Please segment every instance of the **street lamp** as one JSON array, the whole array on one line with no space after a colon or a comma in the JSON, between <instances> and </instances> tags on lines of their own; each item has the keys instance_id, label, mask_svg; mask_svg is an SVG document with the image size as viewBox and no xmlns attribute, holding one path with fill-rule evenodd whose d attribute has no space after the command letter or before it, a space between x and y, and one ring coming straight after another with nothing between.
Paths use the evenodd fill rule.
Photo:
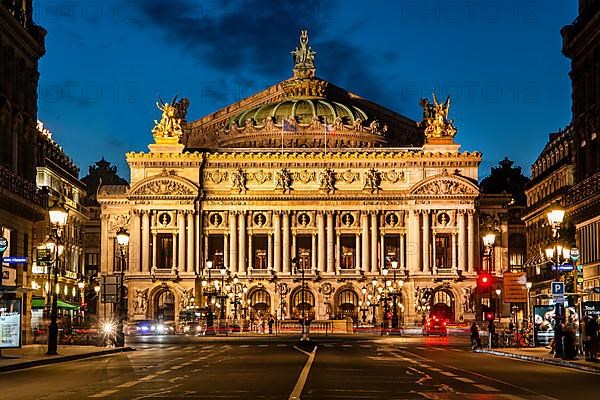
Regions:
<instances>
[{"instance_id":1,"label":"street lamp","mask_svg":"<svg viewBox=\"0 0 600 400\"><path fill-rule=\"evenodd\" d=\"M552 263L555 270L555 281L559 281L560 277L559 266L561 263L561 259L567 259L563 246L559 245L560 231L564 219L565 209L558 203L553 204L547 212L547 218L552 230L552 237L554 241L554 247L546 248L546 256ZM559 328L562 321L565 316L564 307L563 303L557 302L555 304L555 327L554 331L555 349L555 358L562 357L564 353L561 337L561 333Z\"/></svg>"},{"instance_id":2,"label":"street lamp","mask_svg":"<svg viewBox=\"0 0 600 400\"><path fill-rule=\"evenodd\" d=\"M63 229L67 222L68 216L68 210L54 202L54 203L49 209L49 218L52 226L51 230L50 239L47 243L47 247L50 251L52 255L52 262L54 270L54 283L51 287L52 304L51 307L51 321L49 326L47 355L57 355L58 337L58 326L57 319L58 309L57 305L58 297L58 292L56 288L58 281L59 260L64 250L62 243L63 239Z\"/></svg>"},{"instance_id":3,"label":"street lamp","mask_svg":"<svg viewBox=\"0 0 600 400\"><path fill-rule=\"evenodd\" d=\"M225 311L225 300L227 296L227 295L224 290L225 288L225 277L227 273L227 270L223 264L220 269L221 280L221 284L219 289L220 309L220 325L223 325L225 321L224 320L226 316Z\"/></svg>"},{"instance_id":4,"label":"street lamp","mask_svg":"<svg viewBox=\"0 0 600 400\"><path fill-rule=\"evenodd\" d=\"M372 322L374 329L376 326L376 311L377 303L376 298L377 294L376 293L376 289L378 282L377 278L373 278L371 282L372 284L373 295L371 296L373 297L368 300L371 302L372 312Z\"/></svg>"},{"instance_id":5,"label":"street lamp","mask_svg":"<svg viewBox=\"0 0 600 400\"><path fill-rule=\"evenodd\" d=\"M488 272L489 276L493 276L492 275L493 270L494 254L493 250L496 238L496 234L490 230L482 237L483 243L487 250L488 256L488 264L487 262ZM495 332L494 319L488 319L488 348L492 348L492 342L493 336ZM490 310L492 307L492 292L491 288L488 288L489 292L489 303L488 303ZM493 311L496 312L496 310Z\"/></svg>"},{"instance_id":6,"label":"street lamp","mask_svg":"<svg viewBox=\"0 0 600 400\"><path fill-rule=\"evenodd\" d=\"M126 262L126 251L129 244L129 233L122 227L120 227L116 234L118 246L119 244L121 266L120 271L119 292L119 296L117 304L117 317L118 319L116 337L116 347L124 347L124 323L126 306L124 302L124 285Z\"/></svg>"},{"instance_id":7,"label":"street lamp","mask_svg":"<svg viewBox=\"0 0 600 400\"><path fill-rule=\"evenodd\" d=\"M530 302L530 293L532 286L532 282L528 282L530 281L526 282L527 294L527 315L529 323L531 324L532 321L531 316L532 316Z\"/></svg>"},{"instance_id":8,"label":"street lamp","mask_svg":"<svg viewBox=\"0 0 600 400\"><path fill-rule=\"evenodd\" d=\"M393 279L394 289L392 293L393 301L393 308L392 325L392 329L399 329L399 321L398 310L397 299L396 276L398 266L398 262L395 260L391 261L391 265L393 273ZM401 284L399 286L400 289L402 287L404 282L400 280Z\"/></svg>"}]
</instances>

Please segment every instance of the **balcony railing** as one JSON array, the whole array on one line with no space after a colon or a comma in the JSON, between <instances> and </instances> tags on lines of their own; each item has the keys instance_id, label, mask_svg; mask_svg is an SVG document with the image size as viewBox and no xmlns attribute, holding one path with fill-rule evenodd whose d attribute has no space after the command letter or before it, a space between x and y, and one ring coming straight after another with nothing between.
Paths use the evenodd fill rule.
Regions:
<instances>
[{"instance_id":1,"label":"balcony railing","mask_svg":"<svg viewBox=\"0 0 600 400\"><path fill-rule=\"evenodd\" d=\"M567 195L566 202L566 206L568 207L600 193L600 173L596 173L596 174L588 178L574 186L570 188Z\"/></svg>"},{"instance_id":2,"label":"balcony railing","mask_svg":"<svg viewBox=\"0 0 600 400\"><path fill-rule=\"evenodd\" d=\"M38 189L36 185L19 176L13 172L1 166L0 167L0 187L14 194L39 206L46 208L48 203L48 195L46 191Z\"/></svg>"}]
</instances>

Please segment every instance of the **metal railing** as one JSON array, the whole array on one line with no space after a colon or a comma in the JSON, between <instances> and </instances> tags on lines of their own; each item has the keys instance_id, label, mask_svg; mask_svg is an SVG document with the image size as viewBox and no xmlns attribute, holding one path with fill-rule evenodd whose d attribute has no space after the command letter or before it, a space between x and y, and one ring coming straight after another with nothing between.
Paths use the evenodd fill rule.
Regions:
<instances>
[{"instance_id":1,"label":"metal railing","mask_svg":"<svg viewBox=\"0 0 600 400\"><path fill-rule=\"evenodd\" d=\"M37 205L45 208L48 204L48 193L44 190L38 189L36 185L13 172L1 166L0 167L0 187L16 195Z\"/></svg>"}]
</instances>

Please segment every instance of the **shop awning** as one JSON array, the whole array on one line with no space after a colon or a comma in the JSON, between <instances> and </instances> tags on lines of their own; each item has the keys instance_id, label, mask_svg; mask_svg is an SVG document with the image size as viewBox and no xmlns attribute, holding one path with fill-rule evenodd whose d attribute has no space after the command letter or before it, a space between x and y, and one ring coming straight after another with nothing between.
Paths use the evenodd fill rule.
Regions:
<instances>
[{"instance_id":1,"label":"shop awning","mask_svg":"<svg viewBox=\"0 0 600 400\"><path fill-rule=\"evenodd\" d=\"M76 311L80 309L79 305L74 305L59 299L58 301L57 299L57 306L59 309ZM41 298L33 298L31 308L35 309L36 308L45 308L46 304L45 303L45 299Z\"/></svg>"}]
</instances>

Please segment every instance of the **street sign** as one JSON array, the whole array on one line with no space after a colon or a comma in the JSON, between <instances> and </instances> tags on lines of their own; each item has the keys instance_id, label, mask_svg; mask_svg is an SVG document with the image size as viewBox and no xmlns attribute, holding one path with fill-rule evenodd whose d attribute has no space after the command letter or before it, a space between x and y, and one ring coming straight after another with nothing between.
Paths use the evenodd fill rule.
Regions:
<instances>
[{"instance_id":1,"label":"street sign","mask_svg":"<svg viewBox=\"0 0 600 400\"><path fill-rule=\"evenodd\" d=\"M101 299L102 303L118 303L119 299L118 300L119 275L112 275L110 276L102 276L101 287Z\"/></svg>"},{"instance_id":2,"label":"street sign","mask_svg":"<svg viewBox=\"0 0 600 400\"><path fill-rule=\"evenodd\" d=\"M505 272L503 275L503 285L504 303L510 303L512 302L517 303L527 303L527 276L525 272L514 273L512 272Z\"/></svg>"},{"instance_id":3,"label":"street sign","mask_svg":"<svg viewBox=\"0 0 600 400\"><path fill-rule=\"evenodd\" d=\"M551 285L551 292L553 296L564 296L565 290L565 286L564 282L552 282Z\"/></svg>"},{"instance_id":4,"label":"street sign","mask_svg":"<svg viewBox=\"0 0 600 400\"><path fill-rule=\"evenodd\" d=\"M41 247L37 247L37 249L36 260L38 264L46 263L50 263L51 261L51 253L50 251L47 247L43 246L44 247L40 246Z\"/></svg>"},{"instance_id":5,"label":"street sign","mask_svg":"<svg viewBox=\"0 0 600 400\"><path fill-rule=\"evenodd\" d=\"M9 257L3 257L3 262L5 263L12 264L16 264L27 263L27 257L23 256L11 256Z\"/></svg>"},{"instance_id":6,"label":"street sign","mask_svg":"<svg viewBox=\"0 0 600 400\"><path fill-rule=\"evenodd\" d=\"M8 241L5 237L1 236L0 237L0 253L5 252L8 247L9 242Z\"/></svg>"},{"instance_id":7,"label":"street sign","mask_svg":"<svg viewBox=\"0 0 600 400\"><path fill-rule=\"evenodd\" d=\"M570 258L575 261L577 261L578 260L580 256L580 252L578 248L572 248L570 251Z\"/></svg>"},{"instance_id":8,"label":"street sign","mask_svg":"<svg viewBox=\"0 0 600 400\"><path fill-rule=\"evenodd\" d=\"M552 270L555 271L558 269L558 271L573 271L574 269L574 265L572 264L566 263L564 264L556 265L552 265Z\"/></svg>"}]
</instances>

